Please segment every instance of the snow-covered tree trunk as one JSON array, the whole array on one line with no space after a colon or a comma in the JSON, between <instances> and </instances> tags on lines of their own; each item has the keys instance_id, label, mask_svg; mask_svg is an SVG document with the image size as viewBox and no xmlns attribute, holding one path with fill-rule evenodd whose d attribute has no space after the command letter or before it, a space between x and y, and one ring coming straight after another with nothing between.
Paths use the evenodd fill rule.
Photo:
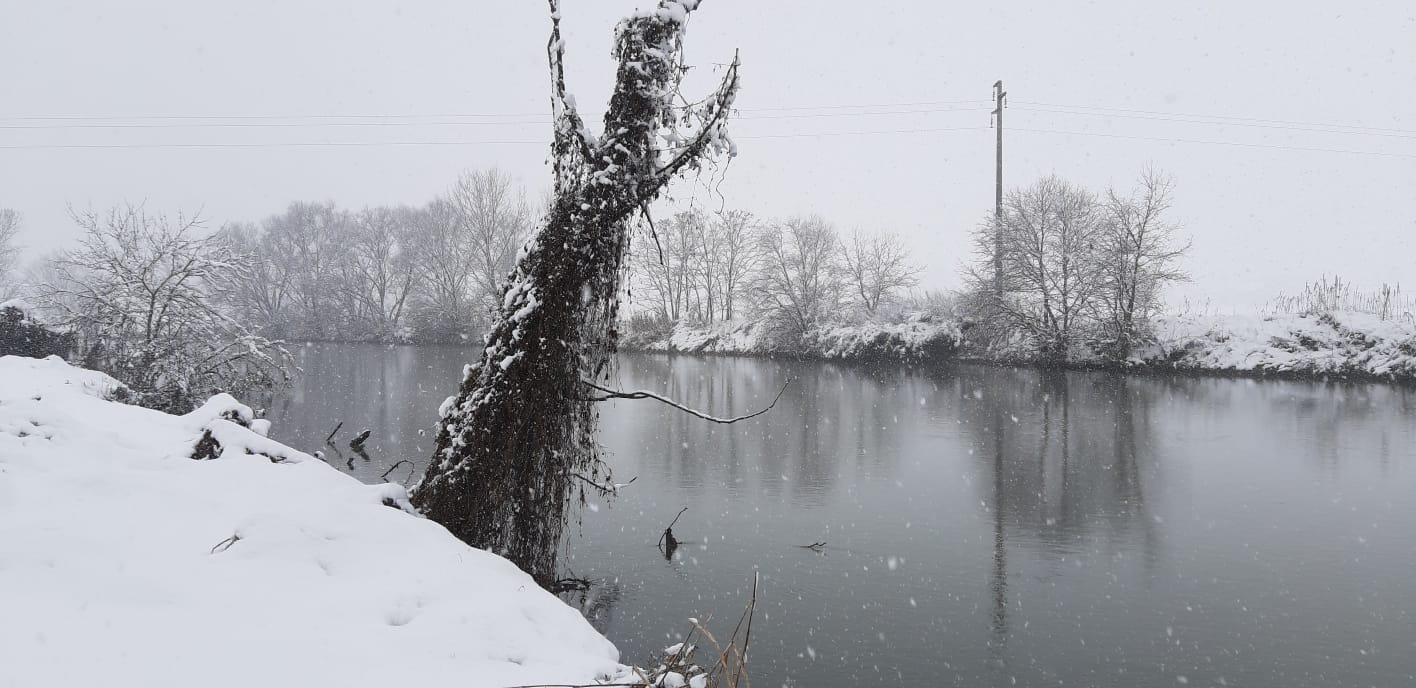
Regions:
<instances>
[{"instance_id":1,"label":"snow-covered tree trunk","mask_svg":"<svg viewBox=\"0 0 1416 688\"><path fill-rule=\"evenodd\" d=\"M548 50L552 78L554 197L541 229L518 258L480 361L466 369L459 393L444 404L434 456L412 499L421 511L467 543L504 555L545 584L555 579L557 550L571 500L584 497L585 489L607 489L608 472L599 460L594 435L596 414L581 380L605 379L617 340L616 323L622 264L632 221L679 171L697 166L708 156L734 153L724 125L738 84L736 59L727 67L721 87L703 102L675 106L682 72L682 42L686 21L699 0L662 0L656 9L639 12L621 22L616 31L617 84L598 140L587 130L564 86L559 0L550 0L552 30Z\"/></svg>"}]
</instances>

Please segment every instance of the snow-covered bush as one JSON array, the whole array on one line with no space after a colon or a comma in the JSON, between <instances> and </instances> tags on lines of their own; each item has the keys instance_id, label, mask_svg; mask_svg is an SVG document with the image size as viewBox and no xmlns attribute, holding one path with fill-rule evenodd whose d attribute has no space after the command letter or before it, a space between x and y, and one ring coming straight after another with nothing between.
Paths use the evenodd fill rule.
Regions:
<instances>
[{"instance_id":1,"label":"snow-covered bush","mask_svg":"<svg viewBox=\"0 0 1416 688\"><path fill-rule=\"evenodd\" d=\"M0 303L0 355L16 355L37 358L43 358L51 355L66 356L73 349L73 338L70 334L53 330L35 319L32 309L18 299Z\"/></svg>"},{"instance_id":2,"label":"snow-covered bush","mask_svg":"<svg viewBox=\"0 0 1416 688\"><path fill-rule=\"evenodd\" d=\"M1169 367L1186 370L1264 374L1349 376L1416 380L1416 324L1408 320L1382 320L1378 314L1351 312L1336 312L1313 315L1160 317L1156 321L1156 343L1138 352L1137 364Z\"/></svg>"},{"instance_id":3,"label":"snow-covered bush","mask_svg":"<svg viewBox=\"0 0 1416 688\"><path fill-rule=\"evenodd\" d=\"M215 238L199 236L200 221L180 218L175 223L160 215L150 215L141 205L116 208L102 216L90 211L74 217L85 233L78 247L57 260L54 280L39 286L40 303L56 316L55 325L73 334L85 365L112 375L131 389L138 404L176 412L190 411L198 401L221 391L242 394L288 381L292 358L281 345L252 333L217 307L218 295L251 269L251 260Z\"/></svg>"},{"instance_id":4,"label":"snow-covered bush","mask_svg":"<svg viewBox=\"0 0 1416 688\"><path fill-rule=\"evenodd\" d=\"M622 342L622 349L676 353L798 357L859 362L889 362L918 363L947 360L956 355L963 340L962 331L956 322L931 316L917 315L902 323L868 323L860 325L833 325L813 328L798 336L782 337L770 319L700 326L678 323L667 335L646 333L630 337Z\"/></svg>"}]
</instances>

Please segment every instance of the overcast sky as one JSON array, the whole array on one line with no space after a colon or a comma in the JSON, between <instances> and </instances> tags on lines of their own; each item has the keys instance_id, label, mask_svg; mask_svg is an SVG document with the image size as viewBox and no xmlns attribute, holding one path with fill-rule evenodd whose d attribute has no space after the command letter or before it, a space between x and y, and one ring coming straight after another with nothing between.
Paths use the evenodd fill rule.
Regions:
<instances>
[{"instance_id":1,"label":"overcast sky","mask_svg":"<svg viewBox=\"0 0 1416 688\"><path fill-rule=\"evenodd\" d=\"M686 90L705 93L719 64L740 49L744 84L734 131L741 149L712 194L706 181L677 188L680 200L747 209L766 216L817 212L841 226L888 229L902 234L925 266L925 287L957 287L960 261L971 259L968 234L992 208L994 132L988 128L990 85L1003 78L1011 100L1005 115L1005 183L1019 186L1051 172L1090 187L1127 186L1147 163L1175 175L1175 216L1193 237L1192 282L1173 294L1223 308L1254 304L1328 273L1374 287L1384 281L1416 286L1416 3L1269 2L1158 3L1103 0L1088 3L890 2L707 0L691 20L686 51L697 68ZM547 185L547 11L535 0L349 3L246 0L228 3L5 1L0 9L0 204L25 214L24 243L33 251L59 247L76 236L65 205L103 207L128 199L169 211L201 209L211 225L272 215L293 200L331 200L343 206L426 202L465 168L498 166L521 178L534 195ZM567 0L568 79L583 111L599 115L610 89L612 26L635 2Z\"/></svg>"}]
</instances>

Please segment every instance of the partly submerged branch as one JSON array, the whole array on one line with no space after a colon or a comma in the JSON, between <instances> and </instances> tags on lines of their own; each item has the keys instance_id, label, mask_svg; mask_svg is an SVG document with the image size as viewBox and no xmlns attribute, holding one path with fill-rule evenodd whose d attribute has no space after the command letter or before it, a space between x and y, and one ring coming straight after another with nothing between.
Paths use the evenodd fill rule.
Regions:
<instances>
[{"instance_id":1,"label":"partly submerged branch","mask_svg":"<svg viewBox=\"0 0 1416 688\"><path fill-rule=\"evenodd\" d=\"M661 395L645 390L639 390L627 392L615 390L601 386L588 380L581 380L582 384L603 393L603 396L592 396L587 399L593 402L599 402L614 399L653 399L678 409L689 414L714 423L729 424L753 418L763 414L772 409L778 401L790 382L785 383L768 406L750 414L729 418L724 418L711 415L684 405Z\"/></svg>"}]
</instances>

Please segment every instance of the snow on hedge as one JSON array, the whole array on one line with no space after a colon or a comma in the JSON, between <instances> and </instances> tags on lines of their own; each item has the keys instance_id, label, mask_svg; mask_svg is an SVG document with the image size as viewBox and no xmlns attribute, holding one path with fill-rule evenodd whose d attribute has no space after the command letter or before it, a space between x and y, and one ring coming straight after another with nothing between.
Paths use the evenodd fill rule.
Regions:
<instances>
[{"instance_id":1,"label":"snow on hedge","mask_svg":"<svg viewBox=\"0 0 1416 688\"><path fill-rule=\"evenodd\" d=\"M406 497L398 485L365 486L314 458L263 437L248 408L222 394L191 414L176 416L105 400L121 386L106 375L69 366L57 357L41 360L0 356L0 682L20 686L501 686L551 682L583 683L620 672L615 648L572 609L534 584L531 578L502 558L465 546L436 524L404 512ZM216 441L213 461L188 458L207 436Z\"/></svg>"},{"instance_id":2,"label":"snow on hedge","mask_svg":"<svg viewBox=\"0 0 1416 688\"><path fill-rule=\"evenodd\" d=\"M702 354L751 355L781 355L838 360L919 362L926 360L941 360L954 354L963 339L957 324L916 318L902 323L869 323L858 325L830 325L809 331L797 343L785 344L774 337L769 324L763 321L752 321L694 326L679 322L667 336L627 335L623 349Z\"/></svg>"},{"instance_id":3,"label":"snow on hedge","mask_svg":"<svg viewBox=\"0 0 1416 688\"><path fill-rule=\"evenodd\" d=\"M1352 375L1416 379L1416 323L1406 317L1383 320L1372 314L1349 312L1308 315L1242 316L1238 315L1165 317L1155 319L1155 344L1138 353L1139 364L1162 363L1189 370L1330 375Z\"/></svg>"}]
</instances>

